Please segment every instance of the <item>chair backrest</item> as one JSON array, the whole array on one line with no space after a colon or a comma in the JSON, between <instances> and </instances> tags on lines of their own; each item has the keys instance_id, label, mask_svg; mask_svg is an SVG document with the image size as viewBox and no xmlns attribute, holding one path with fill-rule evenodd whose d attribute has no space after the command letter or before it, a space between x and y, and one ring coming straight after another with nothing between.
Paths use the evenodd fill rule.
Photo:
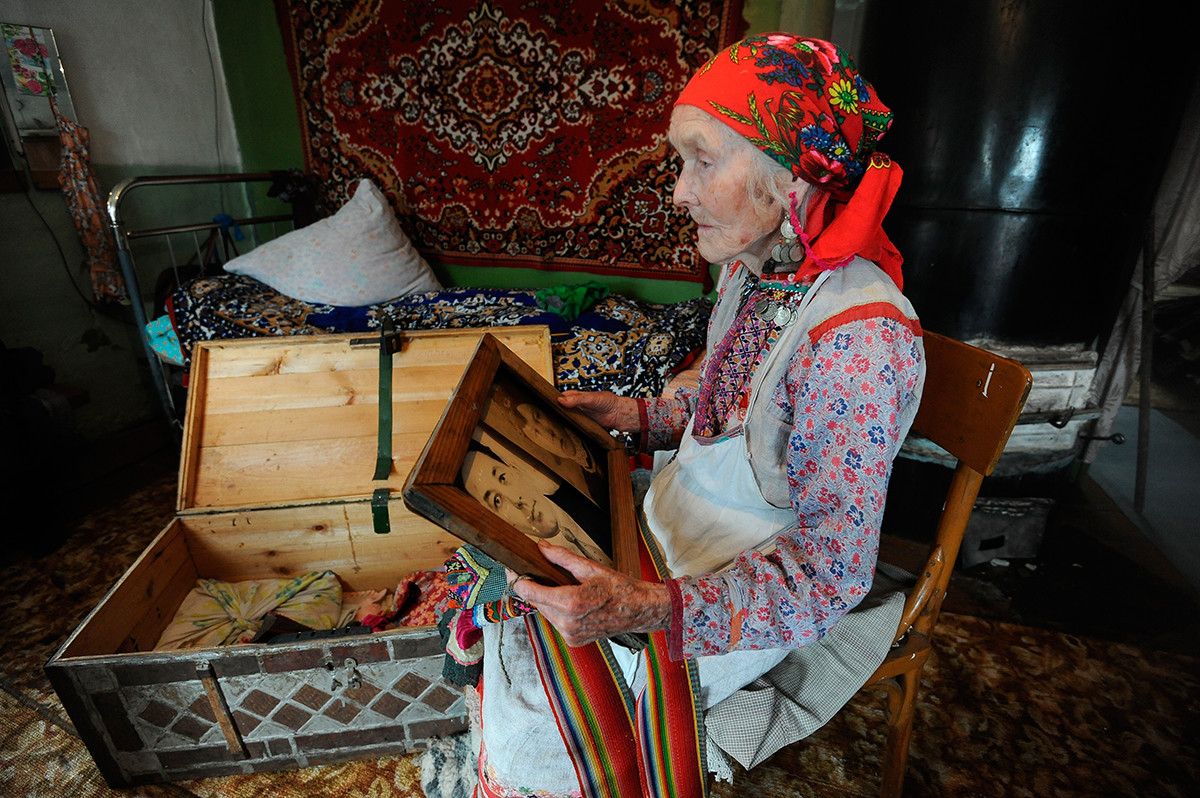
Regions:
<instances>
[{"instance_id":1,"label":"chair backrest","mask_svg":"<svg viewBox=\"0 0 1200 798\"><path fill-rule=\"evenodd\" d=\"M926 330L923 337L927 370L924 392L912 431L938 445L970 468L985 476L991 473L1003 451L1032 385L1031 374L1021 363Z\"/></svg>"},{"instance_id":2,"label":"chair backrest","mask_svg":"<svg viewBox=\"0 0 1200 798\"><path fill-rule=\"evenodd\" d=\"M928 635L935 623L983 477L994 471L1033 384L1029 370L1018 362L928 331L923 335L927 373L920 407L911 432L927 439L958 459L942 511L927 565L908 599L897 639L912 629Z\"/></svg>"}]
</instances>

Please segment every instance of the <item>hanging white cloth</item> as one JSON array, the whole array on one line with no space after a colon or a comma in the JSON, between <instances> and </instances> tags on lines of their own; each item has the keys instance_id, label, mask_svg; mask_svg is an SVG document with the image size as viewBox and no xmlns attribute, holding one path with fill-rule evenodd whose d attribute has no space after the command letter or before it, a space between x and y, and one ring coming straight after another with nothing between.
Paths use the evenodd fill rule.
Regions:
<instances>
[{"instance_id":1,"label":"hanging white cloth","mask_svg":"<svg viewBox=\"0 0 1200 798\"><path fill-rule=\"evenodd\" d=\"M1200 262L1200 80L1193 84L1188 107L1182 120L1174 149L1155 200L1154 251L1154 288L1156 292L1172 284L1186 271ZM1097 438L1111 434L1117 414L1139 370L1142 338L1143 264L1139 257L1130 285L1099 364L1089 396L1089 404L1100 408L1101 414L1090 434ZM1079 459L1085 463L1093 462L1107 442L1092 440L1086 443Z\"/></svg>"}]
</instances>

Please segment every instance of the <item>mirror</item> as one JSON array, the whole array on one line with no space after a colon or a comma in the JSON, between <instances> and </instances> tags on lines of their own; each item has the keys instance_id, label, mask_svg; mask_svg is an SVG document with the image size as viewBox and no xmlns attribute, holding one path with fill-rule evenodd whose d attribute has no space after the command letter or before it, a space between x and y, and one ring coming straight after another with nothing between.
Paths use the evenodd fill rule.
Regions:
<instances>
[{"instance_id":1,"label":"mirror","mask_svg":"<svg viewBox=\"0 0 1200 798\"><path fill-rule=\"evenodd\" d=\"M38 188L57 188L60 154L59 136L50 100L53 96L61 114L72 121L76 119L58 49L52 29L12 23L0 23L0 32L5 50L5 63L0 64L0 83L4 96L4 120L12 153L23 156L34 186Z\"/></svg>"}]
</instances>

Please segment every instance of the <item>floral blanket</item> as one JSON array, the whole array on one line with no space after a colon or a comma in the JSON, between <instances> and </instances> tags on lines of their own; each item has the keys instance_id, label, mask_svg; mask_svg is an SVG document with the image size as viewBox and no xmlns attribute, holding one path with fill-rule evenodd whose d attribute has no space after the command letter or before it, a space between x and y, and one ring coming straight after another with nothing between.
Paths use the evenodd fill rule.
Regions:
<instances>
[{"instance_id":1,"label":"floral blanket","mask_svg":"<svg viewBox=\"0 0 1200 798\"><path fill-rule=\"evenodd\" d=\"M542 324L551 329L556 384L559 389L608 390L627 396L655 396L661 394L671 374L703 346L711 303L703 297L672 304L657 304L613 294L601 296L572 318L555 311L544 290L455 288L431 293L413 294L391 302L365 307L315 305L286 297L254 279L239 275L225 274L197 278L185 284L168 300L167 309L185 360L196 341L267 336L367 332L378 328L384 315L390 315L398 329L432 329Z\"/></svg>"}]
</instances>

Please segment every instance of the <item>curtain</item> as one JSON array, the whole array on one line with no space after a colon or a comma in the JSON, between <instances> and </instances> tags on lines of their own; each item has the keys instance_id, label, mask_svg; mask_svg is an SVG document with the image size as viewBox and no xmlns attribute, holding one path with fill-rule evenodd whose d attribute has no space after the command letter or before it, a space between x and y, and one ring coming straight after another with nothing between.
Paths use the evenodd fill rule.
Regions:
<instances>
[{"instance_id":1,"label":"curtain","mask_svg":"<svg viewBox=\"0 0 1200 798\"><path fill-rule=\"evenodd\" d=\"M1165 173L1154 204L1154 291L1158 292L1175 282L1181 275L1200 261L1200 81L1196 81ZM1091 434L1100 438L1110 434L1118 412L1141 366L1143 279L1143 262L1140 256L1126 295L1096 373L1089 397L1089 405L1098 406L1101 412ZM1109 442L1091 440L1086 442L1080 458L1085 463L1091 463Z\"/></svg>"}]
</instances>

